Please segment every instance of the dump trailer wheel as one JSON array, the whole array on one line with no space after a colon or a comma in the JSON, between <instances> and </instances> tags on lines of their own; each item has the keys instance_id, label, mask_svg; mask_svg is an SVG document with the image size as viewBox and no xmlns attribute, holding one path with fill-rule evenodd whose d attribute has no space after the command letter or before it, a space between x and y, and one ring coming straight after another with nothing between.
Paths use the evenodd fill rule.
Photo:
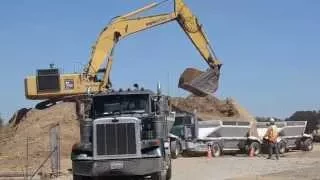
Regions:
<instances>
[{"instance_id":1,"label":"dump trailer wheel","mask_svg":"<svg viewBox=\"0 0 320 180\"><path fill-rule=\"evenodd\" d=\"M320 142L320 135L316 134L318 135L314 135L313 137L315 142Z\"/></svg>"},{"instance_id":2,"label":"dump trailer wheel","mask_svg":"<svg viewBox=\"0 0 320 180\"><path fill-rule=\"evenodd\" d=\"M179 141L171 141L170 143L170 147L171 155L172 159L177 159L180 153L180 146L178 142Z\"/></svg>"},{"instance_id":3,"label":"dump trailer wheel","mask_svg":"<svg viewBox=\"0 0 320 180\"><path fill-rule=\"evenodd\" d=\"M283 153L287 152L286 143L284 141L280 141L278 144L279 153L281 154L285 154Z\"/></svg>"},{"instance_id":4,"label":"dump trailer wheel","mask_svg":"<svg viewBox=\"0 0 320 180\"><path fill-rule=\"evenodd\" d=\"M213 158L214 157L219 157L221 154L221 149L219 145L220 144L213 144L211 148L213 148L211 150Z\"/></svg>"},{"instance_id":5,"label":"dump trailer wheel","mask_svg":"<svg viewBox=\"0 0 320 180\"><path fill-rule=\"evenodd\" d=\"M313 149L313 143L311 139L305 139L307 140L303 141L303 147L302 147L304 151L312 151Z\"/></svg>"},{"instance_id":6,"label":"dump trailer wheel","mask_svg":"<svg viewBox=\"0 0 320 180\"><path fill-rule=\"evenodd\" d=\"M261 146L259 142L254 141L250 143L249 150L249 154L250 152L250 151L253 147L254 152L254 156L256 156L261 153Z\"/></svg>"}]
</instances>

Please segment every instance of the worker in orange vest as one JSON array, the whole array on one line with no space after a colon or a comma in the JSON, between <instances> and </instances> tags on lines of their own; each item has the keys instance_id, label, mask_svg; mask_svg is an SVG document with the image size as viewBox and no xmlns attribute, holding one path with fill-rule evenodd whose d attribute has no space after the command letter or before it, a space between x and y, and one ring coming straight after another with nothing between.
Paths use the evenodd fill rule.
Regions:
<instances>
[{"instance_id":1,"label":"worker in orange vest","mask_svg":"<svg viewBox=\"0 0 320 180\"><path fill-rule=\"evenodd\" d=\"M278 130L276 124L275 126L275 121L272 117L270 120L270 125L264 137L265 141L266 139L268 143L268 147L269 153L268 159L271 159L273 152L274 149L275 151L275 152L277 160L279 159L279 149L277 141L278 137Z\"/></svg>"}]
</instances>

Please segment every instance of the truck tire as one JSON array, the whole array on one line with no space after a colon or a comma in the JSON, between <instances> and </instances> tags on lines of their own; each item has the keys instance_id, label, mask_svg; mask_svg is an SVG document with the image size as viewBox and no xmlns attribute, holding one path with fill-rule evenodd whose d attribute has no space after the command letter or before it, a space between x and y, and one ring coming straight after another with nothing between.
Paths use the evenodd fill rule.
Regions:
<instances>
[{"instance_id":1,"label":"truck tire","mask_svg":"<svg viewBox=\"0 0 320 180\"><path fill-rule=\"evenodd\" d=\"M284 141L280 141L278 144L279 153L281 154L285 154L283 153L287 152L286 143Z\"/></svg>"},{"instance_id":2,"label":"truck tire","mask_svg":"<svg viewBox=\"0 0 320 180\"><path fill-rule=\"evenodd\" d=\"M302 146L304 151L312 151L313 149L313 143L311 139L307 139L303 142L303 146Z\"/></svg>"},{"instance_id":3,"label":"truck tire","mask_svg":"<svg viewBox=\"0 0 320 180\"><path fill-rule=\"evenodd\" d=\"M259 142L253 141L252 143L251 141L249 148L249 152L253 147L254 152L254 156L256 156L261 153L261 146Z\"/></svg>"},{"instance_id":4,"label":"truck tire","mask_svg":"<svg viewBox=\"0 0 320 180\"><path fill-rule=\"evenodd\" d=\"M166 174L159 172L158 173L154 173L151 177L151 180L166 180L167 176L166 178Z\"/></svg>"},{"instance_id":5,"label":"truck tire","mask_svg":"<svg viewBox=\"0 0 320 180\"><path fill-rule=\"evenodd\" d=\"M180 143L179 145L178 141L171 141L170 144L170 150L172 159L177 159L180 153Z\"/></svg>"},{"instance_id":6,"label":"truck tire","mask_svg":"<svg viewBox=\"0 0 320 180\"><path fill-rule=\"evenodd\" d=\"M217 143L213 144L212 145L212 149L211 153L212 151L212 156L215 157L219 157L221 154L221 149L219 145L220 144L215 144Z\"/></svg>"},{"instance_id":7,"label":"truck tire","mask_svg":"<svg viewBox=\"0 0 320 180\"><path fill-rule=\"evenodd\" d=\"M320 135L316 134L318 135L314 135L314 141L316 142L320 142Z\"/></svg>"},{"instance_id":8,"label":"truck tire","mask_svg":"<svg viewBox=\"0 0 320 180\"><path fill-rule=\"evenodd\" d=\"M92 177L84 176L77 175L73 175L73 180L93 180L93 178Z\"/></svg>"}]
</instances>

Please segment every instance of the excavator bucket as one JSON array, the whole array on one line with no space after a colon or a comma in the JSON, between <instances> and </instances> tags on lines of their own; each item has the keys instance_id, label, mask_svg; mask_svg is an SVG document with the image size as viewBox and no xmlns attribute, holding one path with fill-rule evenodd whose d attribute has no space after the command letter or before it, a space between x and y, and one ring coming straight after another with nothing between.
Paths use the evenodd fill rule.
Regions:
<instances>
[{"instance_id":1,"label":"excavator bucket","mask_svg":"<svg viewBox=\"0 0 320 180\"><path fill-rule=\"evenodd\" d=\"M219 68L211 68L209 69L205 72L198 70L194 68L187 68L181 75L179 80L179 84L178 87L186 90L192 93L197 96L206 96L214 93L218 89L218 85L220 72Z\"/></svg>"}]
</instances>

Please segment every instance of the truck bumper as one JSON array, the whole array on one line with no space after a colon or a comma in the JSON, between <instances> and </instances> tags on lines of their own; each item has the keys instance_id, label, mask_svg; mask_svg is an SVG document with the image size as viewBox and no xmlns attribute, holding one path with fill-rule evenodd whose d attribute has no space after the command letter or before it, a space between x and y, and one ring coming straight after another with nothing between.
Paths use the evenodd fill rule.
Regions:
<instances>
[{"instance_id":1,"label":"truck bumper","mask_svg":"<svg viewBox=\"0 0 320 180\"><path fill-rule=\"evenodd\" d=\"M149 175L153 173L159 172L163 169L162 165L163 159L161 158L144 158L142 159L130 159L108 160L101 160L97 161L89 160L75 160L72 162L73 170L73 175L90 176L138 176Z\"/></svg>"}]
</instances>

